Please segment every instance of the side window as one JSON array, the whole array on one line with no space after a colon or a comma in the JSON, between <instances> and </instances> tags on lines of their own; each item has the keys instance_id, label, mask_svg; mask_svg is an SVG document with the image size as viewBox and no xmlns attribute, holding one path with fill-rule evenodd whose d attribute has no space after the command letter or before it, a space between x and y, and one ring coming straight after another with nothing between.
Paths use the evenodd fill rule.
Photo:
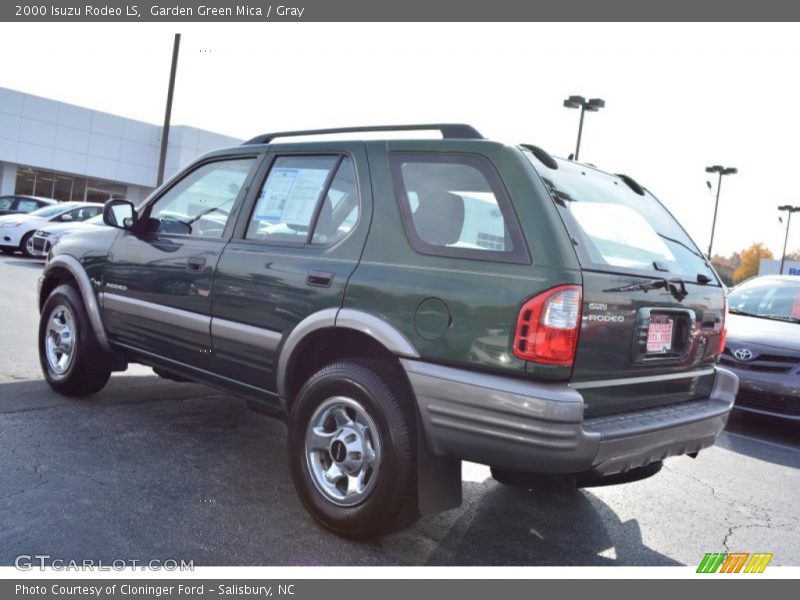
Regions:
<instances>
[{"instance_id":1,"label":"side window","mask_svg":"<svg viewBox=\"0 0 800 600\"><path fill-rule=\"evenodd\" d=\"M64 212L51 220L54 222L70 222L76 220L76 210L70 210Z\"/></svg>"},{"instance_id":2,"label":"side window","mask_svg":"<svg viewBox=\"0 0 800 600\"><path fill-rule=\"evenodd\" d=\"M351 158L338 156L281 156L275 159L258 197L246 234L247 239L286 243L290 242L299 243L330 244L346 236L355 224L358 216L358 197L354 167Z\"/></svg>"},{"instance_id":3,"label":"side window","mask_svg":"<svg viewBox=\"0 0 800 600\"><path fill-rule=\"evenodd\" d=\"M177 234L201 237L221 238L234 203L255 161L254 157L244 159L231 159L205 164L192 171L171 188L150 207L145 226L146 232Z\"/></svg>"},{"instance_id":4,"label":"side window","mask_svg":"<svg viewBox=\"0 0 800 600\"><path fill-rule=\"evenodd\" d=\"M412 245L419 253L483 260L529 263L529 256L512 206L498 175L487 159L476 155L397 153L392 156L392 170L407 234Z\"/></svg>"},{"instance_id":5,"label":"side window","mask_svg":"<svg viewBox=\"0 0 800 600\"><path fill-rule=\"evenodd\" d=\"M348 157L342 160L327 192L319 214L312 239L312 244L333 244L346 237L356 224L359 212L359 201L355 170L352 160Z\"/></svg>"},{"instance_id":6,"label":"side window","mask_svg":"<svg viewBox=\"0 0 800 600\"><path fill-rule=\"evenodd\" d=\"M91 205L89 206L81 207L68 212L63 216L61 220L68 221L70 220L74 222L83 221L97 215L102 211L102 207L98 205ZM69 215L70 219L63 218L67 215Z\"/></svg>"},{"instance_id":7,"label":"side window","mask_svg":"<svg viewBox=\"0 0 800 600\"><path fill-rule=\"evenodd\" d=\"M17 203L16 210L25 213L31 212L41 207L45 206L44 204L40 205L39 203L34 200L24 199L20 198Z\"/></svg>"}]
</instances>

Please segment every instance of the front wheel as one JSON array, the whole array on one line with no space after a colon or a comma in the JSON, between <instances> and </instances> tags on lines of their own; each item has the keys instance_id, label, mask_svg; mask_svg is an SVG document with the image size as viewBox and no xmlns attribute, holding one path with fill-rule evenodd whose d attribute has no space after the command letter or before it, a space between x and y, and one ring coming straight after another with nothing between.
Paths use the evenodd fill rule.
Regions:
<instances>
[{"instance_id":1,"label":"front wheel","mask_svg":"<svg viewBox=\"0 0 800 600\"><path fill-rule=\"evenodd\" d=\"M34 256L31 251L32 248L30 246L34 232L29 232L22 237L20 244L19 249L24 256L30 258Z\"/></svg>"},{"instance_id":2,"label":"front wheel","mask_svg":"<svg viewBox=\"0 0 800 600\"><path fill-rule=\"evenodd\" d=\"M345 537L364 539L400 529L412 523L418 516L416 452L416 417L409 388L400 368L389 362L370 360L346 360L326 366L311 377L299 393L290 416L288 442L289 462L295 488L306 509L323 526Z\"/></svg>"},{"instance_id":3,"label":"front wheel","mask_svg":"<svg viewBox=\"0 0 800 600\"><path fill-rule=\"evenodd\" d=\"M94 365L100 365L100 351L81 298L77 291L71 285L60 285L48 296L41 313L39 331L39 353L41 366L47 383L57 392L70 396L85 396L99 391L107 383L111 371Z\"/></svg>"}]
</instances>

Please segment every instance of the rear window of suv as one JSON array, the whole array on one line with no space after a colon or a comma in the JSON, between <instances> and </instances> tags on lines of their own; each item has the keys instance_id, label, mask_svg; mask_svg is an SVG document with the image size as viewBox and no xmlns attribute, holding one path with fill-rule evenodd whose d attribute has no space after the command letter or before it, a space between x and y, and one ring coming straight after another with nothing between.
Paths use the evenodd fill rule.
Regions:
<instances>
[{"instance_id":1,"label":"rear window of suv","mask_svg":"<svg viewBox=\"0 0 800 600\"><path fill-rule=\"evenodd\" d=\"M538 170L553 199L561 209L561 214L576 243L579 259L584 266L602 270L632 272L653 276L666 273L679 276L689 281L696 281L698 275L703 275L716 282L716 278L702 253L674 218L654 196L644 189L644 195L637 194L623 179L603 173L584 165L559 162L559 169ZM526 151L526 155L533 163L533 155Z\"/></svg>"},{"instance_id":2,"label":"rear window of suv","mask_svg":"<svg viewBox=\"0 0 800 600\"><path fill-rule=\"evenodd\" d=\"M492 261L530 263L530 259L514 211L498 175L489 161L479 155L461 154L394 153L392 157L392 171L407 234L413 248L423 254Z\"/></svg>"}]
</instances>

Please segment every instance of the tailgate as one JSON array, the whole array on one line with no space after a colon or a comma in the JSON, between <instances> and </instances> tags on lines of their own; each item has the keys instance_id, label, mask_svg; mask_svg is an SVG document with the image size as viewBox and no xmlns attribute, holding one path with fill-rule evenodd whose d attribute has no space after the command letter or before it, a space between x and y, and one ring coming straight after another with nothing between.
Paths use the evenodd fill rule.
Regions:
<instances>
[{"instance_id":1,"label":"tailgate","mask_svg":"<svg viewBox=\"0 0 800 600\"><path fill-rule=\"evenodd\" d=\"M714 369L724 332L725 293L712 266L674 217L649 191L627 176L610 174L585 164L562 160L546 165L528 153L528 158L541 177L557 208L575 249L583 274L582 316L570 383L583 394L586 418L708 397L714 382Z\"/></svg>"},{"instance_id":2,"label":"tailgate","mask_svg":"<svg viewBox=\"0 0 800 600\"><path fill-rule=\"evenodd\" d=\"M586 404L586 416L590 417L708 397L714 382L714 370L723 328L724 294L720 286L685 283L686 296L679 300L669 289L635 289L639 286L651 284L657 279L629 275L584 271L583 316L572 379L573 386L580 391Z\"/></svg>"}]
</instances>

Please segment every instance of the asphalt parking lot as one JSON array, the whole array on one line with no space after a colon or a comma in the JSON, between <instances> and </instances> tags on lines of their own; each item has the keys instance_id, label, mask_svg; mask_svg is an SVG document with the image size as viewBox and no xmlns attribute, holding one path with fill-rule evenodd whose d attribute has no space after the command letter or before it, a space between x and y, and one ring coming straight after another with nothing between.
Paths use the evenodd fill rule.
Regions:
<instances>
[{"instance_id":1,"label":"asphalt parking lot","mask_svg":"<svg viewBox=\"0 0 800 600\"><path fill-rule=\"evenodd\" d=\"M707 551L774 552L773 565L800 565L800 427L769 419L735 416L715 447L702 452L696 460L684 457L668 459L661 474L639 483L575 491L552 485L531 491L514 490L495 483L484 466L464 464L464 505L459 509L421 519L412 529L368 543L354 543L334 536L315 525L296 500L285 459L285 426L248 410L242 400L199 385L167 382L140 365L114 375L106 389L88 399L72 400L52 393L40 376L36 347L36 285L43 263L5 254L0 259L0 322L3 342L0 346L0 565L11 565L19 554L48 554L58 559L182 559L209 565L697 565Z\"/></svg>"}]
</instances>

